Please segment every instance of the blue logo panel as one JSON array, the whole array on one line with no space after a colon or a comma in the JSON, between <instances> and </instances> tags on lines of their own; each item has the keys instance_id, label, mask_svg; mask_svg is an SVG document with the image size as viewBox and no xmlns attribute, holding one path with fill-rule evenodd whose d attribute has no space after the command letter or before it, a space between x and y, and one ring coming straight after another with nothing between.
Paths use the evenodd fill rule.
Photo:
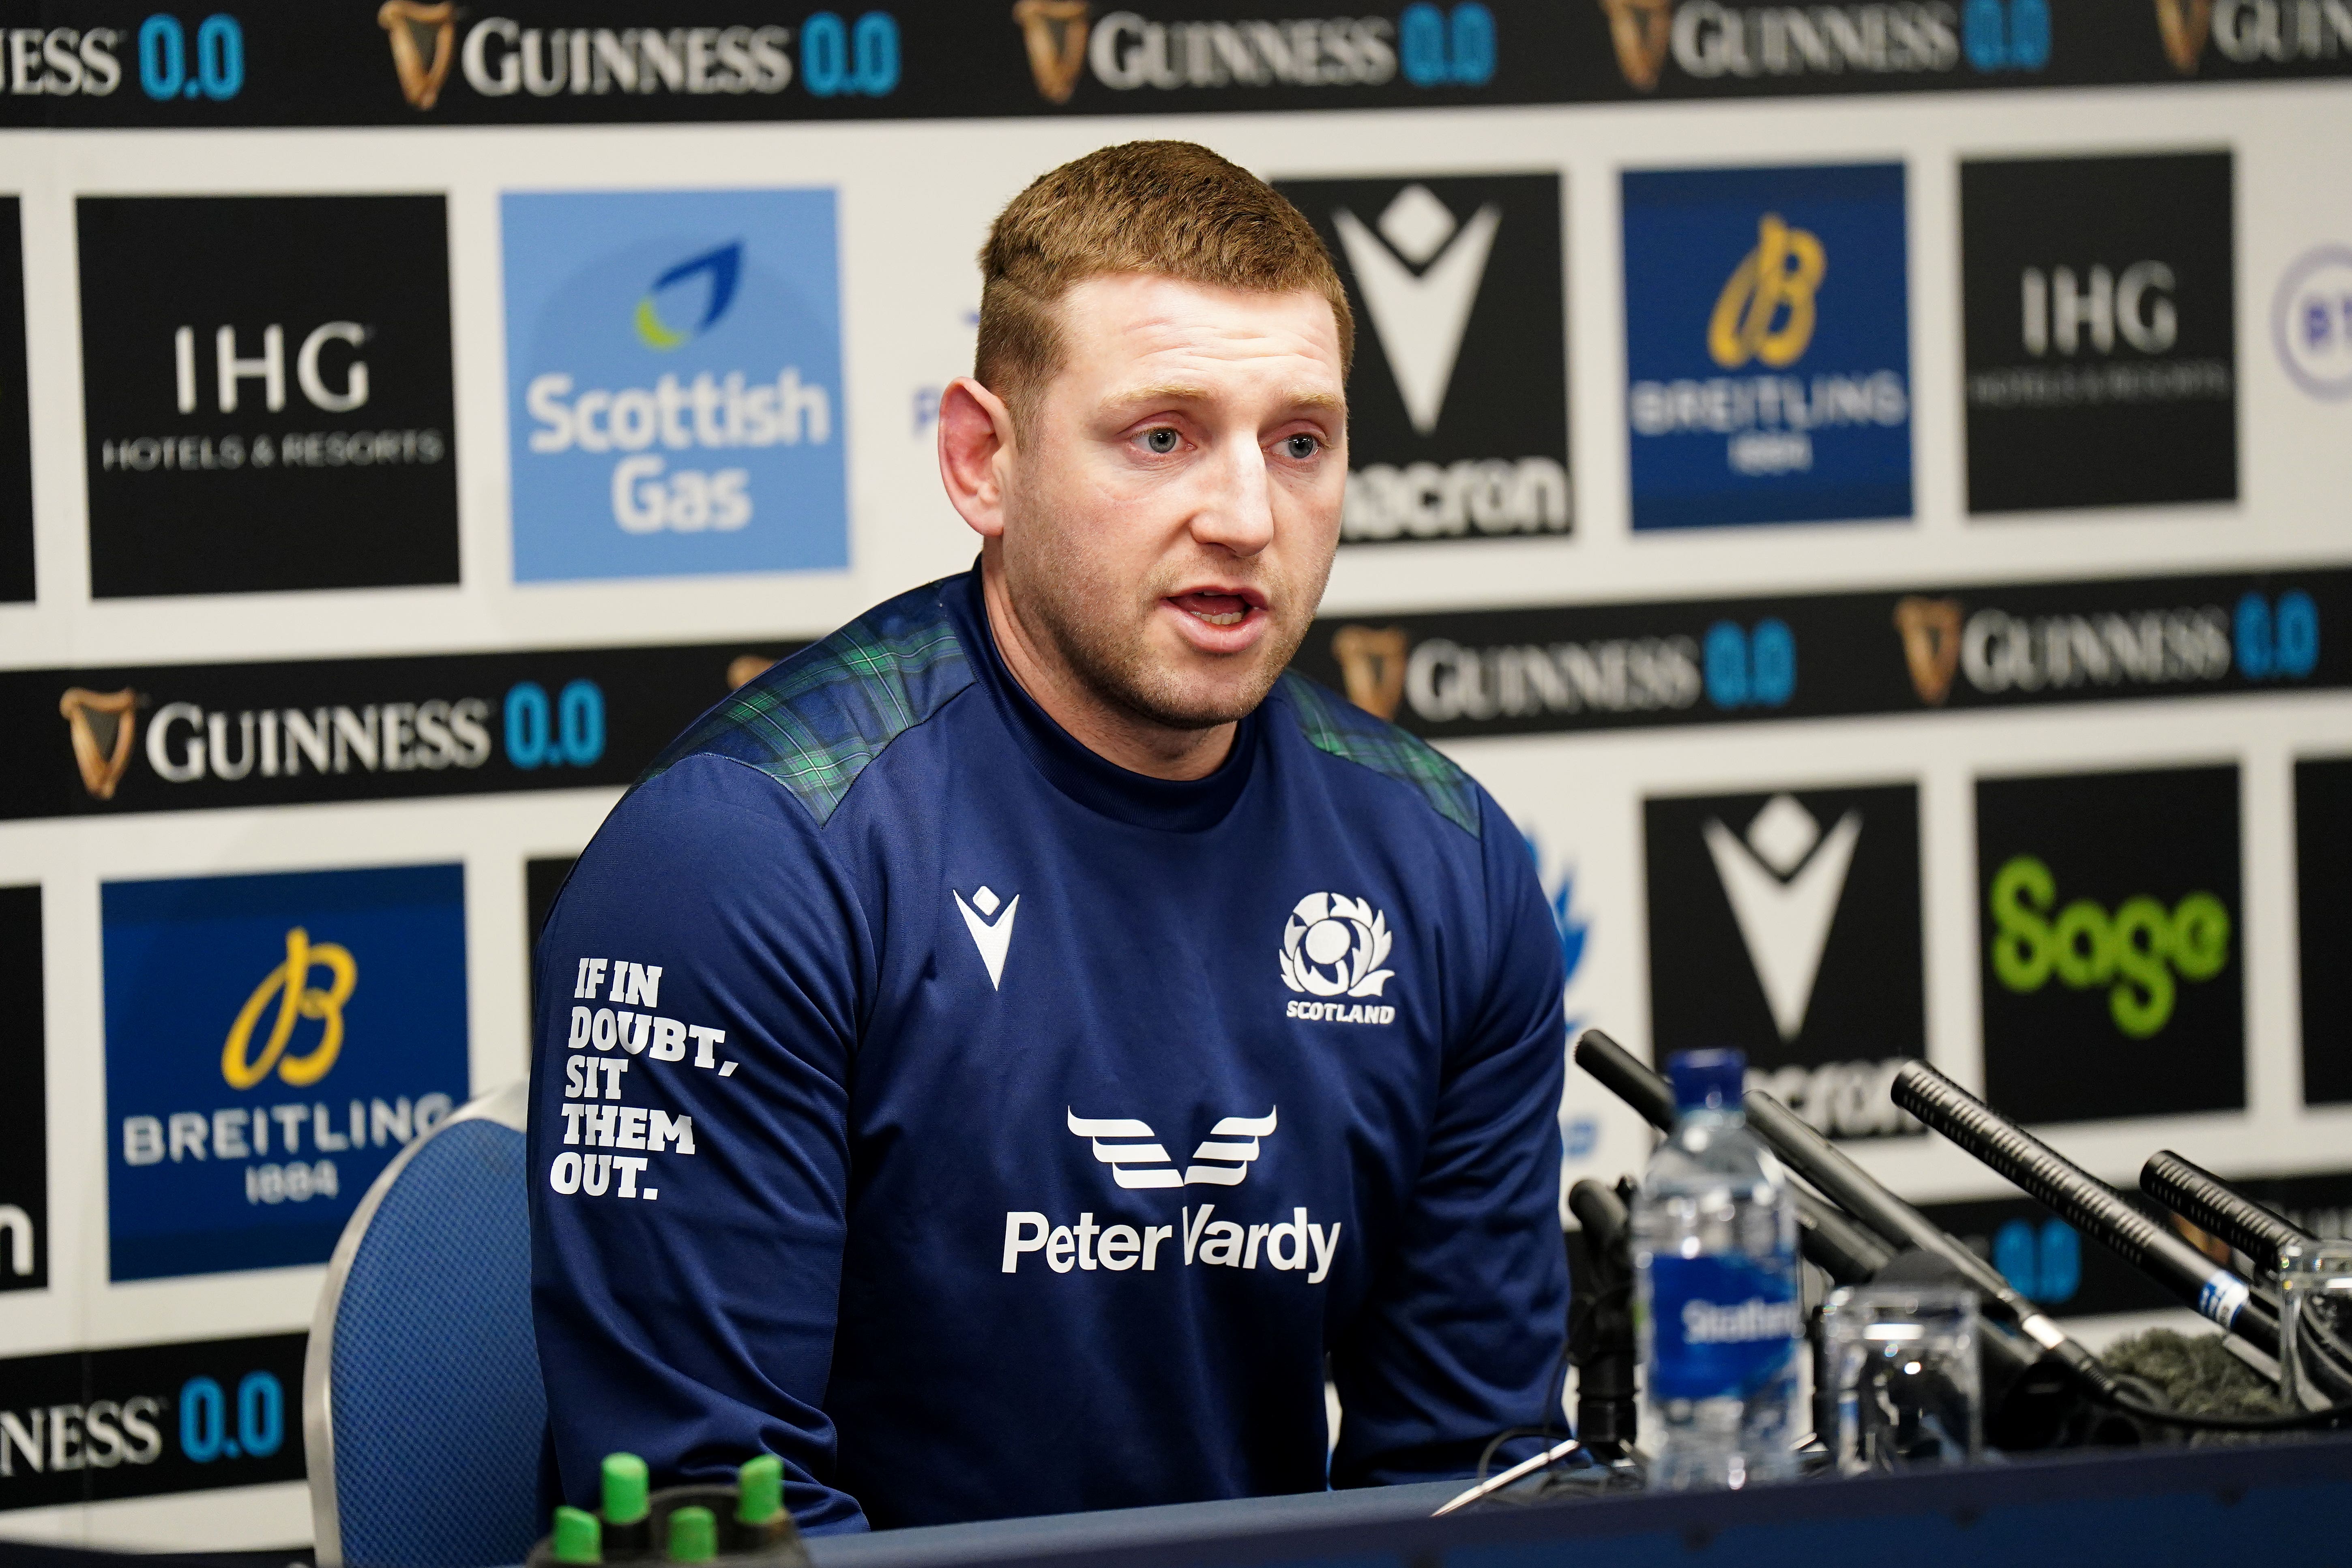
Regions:
<instances>
[{"instance_id":1,"label":"blue logo panel","mask_svg":"<svg viewBox=\"0 0 2352 1568\"><path fill-rule=\"evenodd\" d=\"M518 582L845 568L849 563L835 195L824 190L509 195L502 201L509 366L514 573Z\"/></svg>"},{"instance_id":2,"label":"blue logo panel","mask_svg":"<svg viewBox=\"0 0 2352 1568\"><path fill-rule=\"evenodd\" d=\"M1627 173L1622 179L1633 524L1639 531L1751 523L1910 517L1913 509L1904 171L1899 164Z\"/></svg>"},{"instance_id":3,"label":"blue logo panel","mask_svg":"<svg viewBox=\"0 0 2352 1568\"><path fill-rule=\"evenodd\" d=\"M116 1281L323 1262L368 1186L405 1144L428 1131L466 1098L468 1074L462 867L449 865L107 883L101 889L111 1277Z\"/></svg>"}]
</instances>

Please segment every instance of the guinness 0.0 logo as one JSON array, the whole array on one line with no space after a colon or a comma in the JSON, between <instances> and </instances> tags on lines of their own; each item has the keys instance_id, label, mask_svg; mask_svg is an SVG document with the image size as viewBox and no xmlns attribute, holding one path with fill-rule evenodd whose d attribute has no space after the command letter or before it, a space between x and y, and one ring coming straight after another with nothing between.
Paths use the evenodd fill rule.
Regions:
<instances>
[{"instance_id":1,"label":"guinness 0.0 logo","mask_svg":"<svg viewBox=\"0 0 2352 1568\"><path fill-rule=\"evenodd\" d=\"M1902 639L1909 675L1921 701L1932 707L1943 705L1957 670L1961 647L1961 605L1958 600L1907 595L1896 604L1894 620Z\"/></svg>"},{"instance_id":2,"label":"guinness 0.0 logo","mask_svg":"<svg viewBox=\"0 0 2352 1568\"><path fill-rule=\"evenodd\" d=\"M1374 628L1352 625L1340 627L1333 636L1332 651L1340 666L1348 699L1358 707L1383 720L1393 720L1402 698L1410 644L1407 633L1401 627Z\"/></svg>"},{"instance_id":3,"label":"guinness 0.0 logo","mask_svg":"<svg viewBox=\"0 0 2352 1568\"><path fill-rule=\"evenodd\" d=\"M1637 90L1646 92L1655 89L1668 51L1673 0L1601 0L1608 19L1612 40L1624 79Z\"/></svg>"},{"instance_id":4,"label":"guinness 0.0 logo","mask_svg":"<svg viewBox=\"0 0 2352 1568\"><path fill-rule=\"evenodd\" d=\"M61 695L58 710L68 724L72 749L86 792L95 799L110 801L127 768L136 734L138 694L131 687L106 694L74 686Z\"/></svg>"},{"instance_id":5,"label":"guinness 0.0 logo","mask_svg":"<svg viewBox=\"0 0 2352 1568\"><path fill-rule=\"evenodd\" d=\"M455 55L455 7L453 0L426 5L415 0L384 0L376 19L389 36L394 67L404 99L416 110L433 110Z\"/></svg>"},{"instance_id":6,"label":"guinness 0.0 logo","mask_svg":"<svg viewBox=\"0 0 2352 1568\"><path fill-rule=\"evenodd\" d=\"M1013 18L1023 30L1027 57L1038 92L1050 102L1062 105L1070 100L1085 61L1090 7L1087 0L1021 0L1013 8Z\"/></svg>"}]
</instances>

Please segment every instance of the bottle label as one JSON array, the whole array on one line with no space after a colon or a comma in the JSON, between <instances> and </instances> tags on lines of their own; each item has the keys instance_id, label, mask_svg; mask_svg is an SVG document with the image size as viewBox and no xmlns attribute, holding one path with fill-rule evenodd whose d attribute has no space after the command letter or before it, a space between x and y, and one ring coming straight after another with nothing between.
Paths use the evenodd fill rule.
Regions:
<instances>
[{"instance_id":1,"label":"bottle label","mask_svg":"<svg viewBox=\"0 0 2352 1568\"><path fill-rule=\"evenodd\" d=\"M1752 1395L1784 1372L1804 1336L1804 1322L1793 1259L1756 1259L1735 1255L1693 1258L1654 1256L1649 1266L1653 1342L1651 1399L1657 1400Z\"/></svg>"}]
</instances>

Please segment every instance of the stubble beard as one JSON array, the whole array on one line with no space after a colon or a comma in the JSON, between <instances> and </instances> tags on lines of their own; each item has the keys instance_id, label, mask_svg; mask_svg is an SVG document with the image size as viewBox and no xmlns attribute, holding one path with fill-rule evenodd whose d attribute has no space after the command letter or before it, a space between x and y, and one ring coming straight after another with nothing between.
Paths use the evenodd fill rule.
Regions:
<instances>
[{"instance_id":1,"label":"stubble beard","mask_svg":"<svg viewBox=\"0 0 2352 1568\"><path fill-rule=\"evenodd\" d=\"M1047 537L1043 549L1006 552L1006 586L1020 615L1044 633L1076 680L1099 700L1132 718L1169 731L1197 731L1240 720L1258 708L1305 638L1330 563L1313 584L1265 584L1255 572L1239 574L1268 592L1270 626L1256 647L1218 668L1244 670L1239 679L1194 681L1153 657L1148 633L1162 596L1186 586L1178 573L1163 569L1153 575L1166 580L1139 584L1120 583L1090 572L1083 552L1064 542L1068 534L1056 519L1039 531ZM1229 566L1215 574L1236 576ZM1033 525L1046 519L1033 511Z\"/></svg>"}]
</instances>

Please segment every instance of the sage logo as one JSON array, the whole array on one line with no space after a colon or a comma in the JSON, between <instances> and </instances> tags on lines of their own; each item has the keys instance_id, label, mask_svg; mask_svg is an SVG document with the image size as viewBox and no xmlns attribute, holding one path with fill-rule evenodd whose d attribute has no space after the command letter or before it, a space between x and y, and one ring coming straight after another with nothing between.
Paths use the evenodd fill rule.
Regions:
<instances>
[{"instance_id":1,"label":"sage logo","mask_svg":"<svg viewBox=\"0 0 2352 1568\"><path fill-rule=\"evenodd\" d=\"M2231 928L2230 910L2210 892L2191 892L2171 908L2146 895L2129 899L2111 912L2093 900L2073 900L2059 910L2056 880L2043 860L2019 855L1997 872L1988 899L1996 931L1991 964L2001 984L2013 992L2031 994L2055 979L2076 990L2105 990L2116 1028L2133 1039L2146 1039L2161 1030L2171 1018L2178 994L2177 981L2210 981L2230 960Z\"/></svg>"},{"instance_id":2,"label":"sage logo","mask_svg":"<svg viewBox=\"0 0 2352 1568\"><path fill-rule=\"evenodd\" d=\"M446 201L439 195L84 197L77 201L92 593L100 597L456 583L458 576Z\"/></svg>"},{"instance_id":3,"label":"sage logo","mask_svg":"<svg viewBox=\"0 0 2352 1568\"><path fill-rule=\"evenodd\" d=\"M1970 162L1960 167L1969 505L1973 513L2235 500L2238 494L2232 163L2229 153Z\"/></svg>"},{"instance_id":4,"label":"sage logo","mask_svg":"<svg viewBox=\"0 0 2352 1568\"><path fill-rule=\"evenodd\" d=\"M1925 1055L1925 1026L1917 788L1908 784L1651 799L1644 804L1653 1038L1659 1052L1735 1045L1748 1053L1751 1086L1769 1090L1832 1137L1875 1136L1916 1131L1889 1098L1888 1086L1903 1061Z\"/></svg>"},{"instance_id":5,"label":"sage logo","mask_svg":"<svg viewBox=\"0 0 2352 1568\"><path fill-rule=\"evenodd\" d=\"M113 882L101 887L110 1213L110 1278L125 1280L324 1262L362 1194L390 1160L467 1098L467 1068L462 868L455 865Z\"/></svg>"},{"instance_id":6,"label":"sage logo","mask_svg":"<svg viewBox=\"0 0 2352 1568\"><path fill-rule=\"evenodd\" d=\"M1633 527L1643 531L1737 523L1908 517L1912 511L1904 170L1894 164L1626 173L1622 179Z\"/></svg>"},{"instance_id":7,"label":"sage logo","mask_svg":"<svg viewBox=\"0 0 2352 1568\"><path fill-rule=\"evenodd\" d=\"M503 198L512 409L514 566L517 581L839 568L848 562L835 198L829 189L772 192L512 195Z\"/></svg>"},{"instance_id":8,"label":"sage logo","mask_svg":"<svg viewBox=\"0 0 2352 1568\"><path fill-rule=\"evenodd\" d=\"M1360 327L1350 392L1350 470L1342 523L1343 542L1567 533L1570 529L1559 179L1548 175L1279 181L1276 185L1315 224L1341 270Z\"/></svg>"},{"instance_id":9,"label":"sage logo","mask_svg":"<svg viewBox=\"0 0 2352 1568\"><path fill-rule=\"evenodd\" d=\"M2244 1103L2243 965L2239 939L2241 902L2239 778L2234 765L2105 774L1979 780L1977 790L1986 1091L1990 1102L2021 1121L2073 1121L2236 1109Z\"/></svg>"},{"instance_id":10,"label":"sage logo","mask_svg":"<svg viewBox=\"0 0 2352 1568\"><path fill-rule=\"evenodd\" d=\"M2352 1102L2352 969L2344 960L2352 948L2352 756L2298 759L2294 766L2295 849L2304 1090L2305 1102L2315 1105Z\"/></svg>"}]
</instances>

